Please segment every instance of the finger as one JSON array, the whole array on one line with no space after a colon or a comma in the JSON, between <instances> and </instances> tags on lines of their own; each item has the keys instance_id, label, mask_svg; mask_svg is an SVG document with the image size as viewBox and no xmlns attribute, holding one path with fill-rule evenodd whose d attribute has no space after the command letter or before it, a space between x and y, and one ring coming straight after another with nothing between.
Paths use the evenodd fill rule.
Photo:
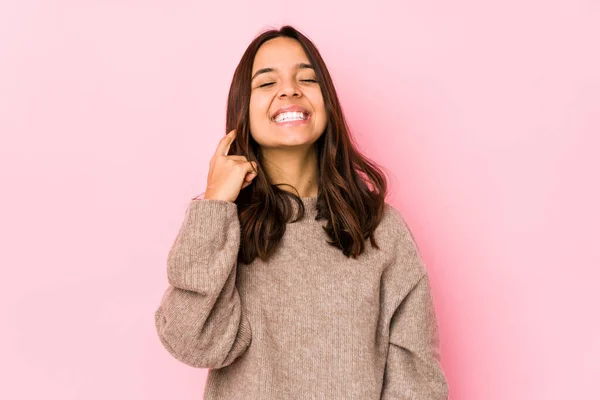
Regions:
<instances>
[{"instance_id":1,"label":"finger","mask_svg":"<svg viewBox=\"0 0 600 400\"><path fill-rule=\"evenodd\" d=\"M256 173L251 173L247 174L244 180L242 187L242 189L246 187L251 184L256 176L257 176Z\"/></svg>"},{"instance_id":2,"label":"finger","mask_svg":"<svg viewBox=\"0 0 600 400\"><path fill-rule=\"evenodd\" d=\"M248 174L253 173L251 174L256 174L256 169L257 163L254 161L250 162L248 162L241 164L244 166L245 172L245 177Z\"/></svg>"},{"instance_id":3,"label":"finger","mask_svg":"<svg viewBox=\"0 0 600 400\"><path fill-rule=\"evenodd\" d=\"M236 130L234 128L233 130L229 132L221 139L220 140L216 151L215 154L220 155L227 156L227 154L232 143L235 138L236 134Z\"/></svg>"},{"instance_id":4,"label":"finger","mask_svg":"<svg viewBox=\"0 0 600 400\"><path fill-rule=\"evenodd\" d=\"M228 155L227 158L230 159L234 160L239 161L247 162L248 161L246 157L241 155Z\"/></svg>"},{"instance_id":5,"label":"finger","mask_svg":"<svg viewBox=\"0 0 600 400\"><path fill-rule=\"evenodd\" d=\"M255 172L251 172L247 173L244 179L245 181L250 182L257 176L257 173Z\"/></svg>"}]
</instances>

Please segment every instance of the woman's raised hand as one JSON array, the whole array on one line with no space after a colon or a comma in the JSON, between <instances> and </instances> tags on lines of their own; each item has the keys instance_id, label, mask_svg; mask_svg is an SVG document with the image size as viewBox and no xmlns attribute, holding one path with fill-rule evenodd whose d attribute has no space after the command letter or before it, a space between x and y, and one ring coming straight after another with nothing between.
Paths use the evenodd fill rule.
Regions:
<instances>
[{"instance_id":1,"label":"woman's raised hand","mask_svg":"<svg viewBox=\"0 0 600 400\"><path fill-rule=\"evenodd\" d=\"M224 200L234 202L241 190L251 184L257 173L255 172L257 165L255 161L249 162L245 156L237 155L227 155L230 147L237 133L235 129L228 133L220 140L216 151L210 161L210 165L204 199L211 199Z\"/></svg>"}]
</instances>

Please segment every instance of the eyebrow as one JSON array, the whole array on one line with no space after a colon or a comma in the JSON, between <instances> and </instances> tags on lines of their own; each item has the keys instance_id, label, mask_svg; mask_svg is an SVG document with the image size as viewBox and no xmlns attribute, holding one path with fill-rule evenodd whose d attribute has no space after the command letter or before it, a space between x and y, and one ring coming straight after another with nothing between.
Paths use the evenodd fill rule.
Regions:
<instances>
[{"instance_id":1,"label":"eyebrow","mask_svg":"<svg viewBox=\"0 0 600 400\"><path fill-rule=\"evenodd\" d=\"M251 83L258 75L270 72L273 72L277 70L276 68L266 67L267 68L262 68L257 71L256 72L253 76L251 80ZM305 63L301 62L302 63L297 63L295 66L296 69L313 69L314 71L314 67L310 64Z\"/></svg>"}]
</instances>

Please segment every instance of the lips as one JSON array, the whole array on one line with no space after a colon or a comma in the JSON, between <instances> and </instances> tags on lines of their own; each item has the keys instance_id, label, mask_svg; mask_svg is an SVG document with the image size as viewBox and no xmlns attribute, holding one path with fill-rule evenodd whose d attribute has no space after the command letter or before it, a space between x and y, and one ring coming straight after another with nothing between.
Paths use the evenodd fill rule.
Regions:
<instances>
[{"instance_id":1,"label":"lips","mask_svg":"<svg viewBox=\"0 0 600 400\"><path fill-rule=\"evenodd\" d=\"M310 114L304 107L297 105L289 105L281 108L276 111L275 112L271 117L272 121L273 120L281 113L286 112L301 112L305 114L305 115L309 115Z\"/></svg>"}]
</instances>

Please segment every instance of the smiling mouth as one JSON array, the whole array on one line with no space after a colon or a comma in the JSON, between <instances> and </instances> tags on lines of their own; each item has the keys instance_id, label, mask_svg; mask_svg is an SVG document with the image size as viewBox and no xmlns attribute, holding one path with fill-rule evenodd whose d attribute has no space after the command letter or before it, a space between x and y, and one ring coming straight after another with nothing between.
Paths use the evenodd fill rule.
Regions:
<instances>
[{"instance_id":1,"label":"smiling mouth","mask_svg":"<svg viewBox=\"0 0 600 400\"><path fill-rule=\"evenodd\" d=\"M289 111L287 112L283 112L279 114L274 118L273 117L273 121L278 123L282 122L299 121L304 121L308 119L309 115L310 114L299 111Z\"/></svg>"},{"instance_id":2,"label":"smiling mouth","mask_svg":"<svg viewBox=\"0 0 600 400\"><path fill-rule=\"evenodd\" d=\"M279 114L279 115L271 120L276 124L281 126L290 125L299 125L307 123L310 118L310 114L306 114L301 112L294 111L296 112L287 112Z\"/></svg>"},{"instance_id":3,"label":"smiling mouth","mask_svg":"<svg viewBox=\"0 0 600 400\"><path fill-rule=\"evenodd\" d=\"M272 121L278 124L294 123L301 123L306 121L310 118L310 114L302 112L296 111L290 112L284 112L277 115Z\"/></svg>"}]
</instances>

